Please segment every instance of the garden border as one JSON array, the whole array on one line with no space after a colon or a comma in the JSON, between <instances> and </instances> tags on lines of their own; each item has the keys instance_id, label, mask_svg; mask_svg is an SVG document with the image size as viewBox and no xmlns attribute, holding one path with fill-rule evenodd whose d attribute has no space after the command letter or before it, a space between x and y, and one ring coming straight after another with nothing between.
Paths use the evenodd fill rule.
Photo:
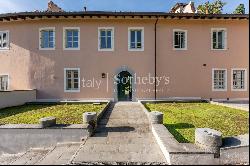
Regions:
<instances>
[{"instance_id":1,"label":"garden border","mask_svg":"<svg viewBox=\"0 0 250 166\"><path fill-rule=\"evenodd\" d=\"M165 158L169 164L176 165L181 165L185 164L192 165L204 165L210 164L208 165L221 164L244 164L249 163L249 134L244 135L235 137L231 137L225 138L229 141L223 145L220 149L219 159L216 157L215 153L211 152L205 150L200 148L194 144L190 143L179 143L163 124L154 124L150 123L152 132ZM158 101L146 100L139 100L138 102L140 103L143 110L148 117L150 122L149 112L144 105L146 103L161 103L165 101L162 100ZM188 101L194 102L193 100L172 100L177 101L190 102ZM164 102L170 102L170 100L167 100ZM199 100L202 101L207 101L205 100Z\"/></svg>"},{"instance_id":2,"label":"garden border","mask_svg":"<svg viewBox=\"0 0 250 166\"><path fill-rule=\"evenodd\" d=\"M0 155L3 153L11 153L9 154L19 153L27 150L31 148L55 146L57 143L70 142L80 142L87 139L93 132L93 128L88 124L74 124L70 125L58 124L54 126L43 128L38 124L8 124L4 125L0 125L0 131L1 135L0 140ZM98 122L107 110L112 102L111 100L107 102L94 102L97 103L105 103L107 104L103 110L98 114L97 121ZM42 102L36 104L46 104ZM77 104L81 104L78 101ZM85 104L87 102L81 102ZM27 103L30 104L35 104L33 103Z\"/></svg>"}]
</instances>

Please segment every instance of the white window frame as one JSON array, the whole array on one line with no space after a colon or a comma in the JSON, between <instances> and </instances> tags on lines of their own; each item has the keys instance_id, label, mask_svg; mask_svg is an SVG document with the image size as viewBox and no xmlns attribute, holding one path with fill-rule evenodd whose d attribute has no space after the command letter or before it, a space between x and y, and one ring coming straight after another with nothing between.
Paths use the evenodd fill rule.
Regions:
<instances>
[{"instance_id":1,"label":"white window frame","mask_svg":"<svg viewBox=\"0 0 250 166\"><path fill-rule=\"evenodd\" d=\"M72 93L76 92L80 92L81 87L80 76L80 68L64 68L64 92L68 92ZM66 82L67 77L66 73L67 75L67 70L77 70L78 71L78 75L79 77L78 78L79 86L77 90L67 90L67 84L66 86L67 80Z\"/></svg>"},{"instance_id":2,"label":"white window frame","mask_svg":"<svg viewBox=\"0 0 250 166\"><path fill-rule=\"evenodd\" d=\"M231 71L231 91L247 91L247 87L248 89L247 85L248 87L247 80L248 79L247 76L248 76L247 73L247 69L245 68L232 68ZM233 86L233 71L235 70L240 70L245 71L244 76L244 85L245 85L244 89L234 89Z\"/></svg>"},{"instance_id":3,"label":"white window frame","mask_svg":"<svg viewBox=\"0 0 250 166\"><path fill-rule=\"evenodd\" d=\"M188 48L187 44L188 36L188 31L187 30L179 29L173 29L173 50L187 50ZM185 40L184 38L185 43L185 47L183 48L175 48L175 32L184 32L185 34Z\"/></svg>"},{"instance_id":4,"label":"white window frame","mask_svg":"<svg viewBox=\"0 0 250 166\"><path fill-rule=\"evenodd\" d=\"M128 51L144 51L144 27L129 27L128 30ZM130 34L131 30L141 30L142 32L141 36L142 40L141 38L142 42L141 40L142 47L140 48L133 48L129 47L131 46L131 35Z\"/></svg>"},{"instance_id":5,"label":"white window frame","mask_svg":"<svg viewBox=\"0 0 250 166\"><path fill-rule=\"evenodd\" d=\"M80 27L63 27L63 50L80 50ZM78 37L78 47L76 48L66 48L66 30L78 30L78 34L79 32Z\"/></svg>"},{"instance_id":6,"label":"white window frame","mask_svg":"<svg viewBox=\"0 0 250 166\"><path fill-rule=\"evenodd\" d=\"M55 27L42 27L44 28L39 28L39 50L55 50L56 46L55 43L56 45L56 36ZM42 41L41 43L42 37L41 31L43 31L44 30L53 30L54 35L54 39L53 43L54 47L52 48L43 48L41 47Z\"/></svg>"},{"instance_id":7,"label":"white window frame","mask_svg":"<svg viewBox=\"0 0 250 166\"><path fill-rule=\"evenodd\" d=\"M227 28L211 28L211 50L220 50L218 51L223 50L221 51L225 50L223 51L227 50ZM213 48L213 32L216 31L221 31L219 30L224 30L225 31L224 42L224 48L223 49L219 49Z\"/></svg>"},{"instance_id":8,"label":"white window frame","mask_svg":"<svg viewBox=\"0 0 250 166\"><path fill-rule=\"evenodd\" d=\"M114 31L114 27L98 27L98 51L114 51L114 37L115 33ZM101 48L101 30L111 30L111 48Z\"/></svg>"},{"instance_id":9,"label":"white window frame","mask_svg":"<svg viewBox=\"0 0 250 166\"><path fill-rule=\"evenodd\" d=\"M213 68L212 71L212 91L227 91L227 69L223 68ZM225 89L215 89L214 86L214 74L215 70L224 70L225 72Z\"/></svg>"},{"instance_id":10,"label":"white window frame","mask_svg":"<svg viewBox=\"0 0 250 166\"><path fill-rule=\"evenodd\" d=\"M7 89L3 91L8 91L10 88L10 78L9 74L0 74L0 78L2 76L7 76L8 78L8 80ZM0 90L1 92L1 88Z\"/></svg>"},{"instance_id":11,"label":"white window frame","mask_svg":"<svg viewBox=\"0 0 250 166\"><path fill-rule=\"evenodd\" d=\"M0 51L3 51L10 50L10 36L9 38L10 34L9 30L3 30L5 31L0 31L0 33L7 33L7 47L5 48L1 48L0 46Z\"/></svg>"}]
</instances>

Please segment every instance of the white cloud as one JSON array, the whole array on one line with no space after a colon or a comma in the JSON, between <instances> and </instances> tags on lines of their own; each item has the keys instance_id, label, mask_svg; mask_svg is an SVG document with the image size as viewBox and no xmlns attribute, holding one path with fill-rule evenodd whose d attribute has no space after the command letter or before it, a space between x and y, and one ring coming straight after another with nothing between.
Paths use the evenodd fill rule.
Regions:
<instances>
[{"instance_id":1,"label":"white cloud","mask_svg":"<svg viewBox=\"0 0 250 166\"><path fill-rule=\"evenodd\" d=\"M25 11L25 9L27 9L23 4L22 6L22 1L20 0L20 2L19 3L11 1L12 0L0 0L0 13L9 13L16 12Z\"/></svg>"}]
</instances>

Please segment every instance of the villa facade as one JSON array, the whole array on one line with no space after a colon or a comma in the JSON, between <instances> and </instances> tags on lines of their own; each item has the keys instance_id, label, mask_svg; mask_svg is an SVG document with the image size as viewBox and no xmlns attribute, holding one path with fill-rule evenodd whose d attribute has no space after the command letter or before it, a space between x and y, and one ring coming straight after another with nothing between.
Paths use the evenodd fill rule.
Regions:
<instances>
[{"instance_id":1,"label":"villa facade","mask_svg":"<svg viewBox=\"0 0 250 166\"><path fill-rule=\"evenodd\" d=\"M58 99L101 99L124 100L153 99L163 99L171 97L176 97L212 99L240 99L249 97L248 77L249 67L249 15L232 15L228 14L214 15L209 15L182 13L134 12L65 12L36 12L5 14L0 15L0 90L16 90L37 89L37 99L53 100Z\"/></svg>"}]
</instances>

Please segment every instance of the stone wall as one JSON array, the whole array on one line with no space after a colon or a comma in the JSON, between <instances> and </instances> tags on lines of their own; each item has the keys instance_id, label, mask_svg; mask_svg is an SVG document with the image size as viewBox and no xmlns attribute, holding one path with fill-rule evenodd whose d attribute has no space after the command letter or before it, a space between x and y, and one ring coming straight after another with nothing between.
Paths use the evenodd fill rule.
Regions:
<instances>
[{"instance_id":1,"label":"stone wall","mask_svg":"<svg viewBox=\"0 0 250 166\"><path fill-rule=\"evenodd\" d=\"M15 106L22 105L28 102L35 101L36 99L36 90L17 90L13 91L0 91L0 109L3 108Z\"/></svg>"}]
</instances>

